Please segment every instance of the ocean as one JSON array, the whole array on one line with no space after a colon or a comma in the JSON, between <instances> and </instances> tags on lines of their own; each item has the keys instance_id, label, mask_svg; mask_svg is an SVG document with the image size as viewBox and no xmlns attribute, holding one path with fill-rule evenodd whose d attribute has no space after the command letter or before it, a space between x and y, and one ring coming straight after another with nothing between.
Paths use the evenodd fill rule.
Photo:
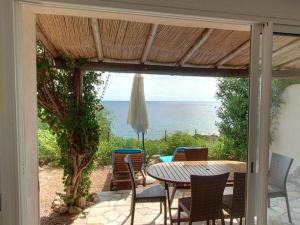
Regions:
<instances>
[{"instance_id":1,"label":"ocean","mask_svg":"<svg viewBox=\"0 0 300 225\"><path fill-rule=\"evenodd\" d=\"M176 131L182 131L194 134L195 130L199 134L211 135L212 134L218 134L218 130L216 126L218 119L216 112L219 106L218 102L199 102L165 101L148 101L147 106L149 125L149 130L145 137L145 138L149 139L163 138L166 130L168 135L169 134ZM127 123L127 120L129 101L104 101L103 103L104 107L109 113L112 123L112 131L114 135L125 137L137 137L137 135Z\"/></svg>"}]
</instances>

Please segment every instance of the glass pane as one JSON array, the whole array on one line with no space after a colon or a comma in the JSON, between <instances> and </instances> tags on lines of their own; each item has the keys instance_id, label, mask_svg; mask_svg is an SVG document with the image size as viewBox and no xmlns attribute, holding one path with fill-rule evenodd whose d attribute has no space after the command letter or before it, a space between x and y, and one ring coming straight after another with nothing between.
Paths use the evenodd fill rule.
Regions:
<instances>
[{"instance_id":1,"label":"glass pane","mask_svg":"<svg viewBox=\"0 0 300 225\"><path fill-rule=\"evenodd\" d=\"M273 71L271 103L271 113L270 142L269 153L270 159L268 189L269 197L268 220L268 224L300 224L300 149L299 145L300 135L300 62L300 38L295 36L274 35L273 42Z\"/></svg>"}]
</instances>

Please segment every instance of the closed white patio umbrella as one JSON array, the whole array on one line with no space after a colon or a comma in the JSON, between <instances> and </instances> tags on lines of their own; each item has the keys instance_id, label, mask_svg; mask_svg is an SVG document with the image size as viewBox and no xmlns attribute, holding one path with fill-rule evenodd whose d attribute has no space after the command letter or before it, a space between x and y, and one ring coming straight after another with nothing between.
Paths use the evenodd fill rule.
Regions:
<instances>
[{"instance_id":1,"label":"closed white patio umbrella","mask_svg":"<svg viewBox=\"0 0 300 225\"><path fill-rule=\"evenodd\" d=\"M145 100L144 89L144 77L140 74L136 74L134 77L133 82L130 101L129 105L128 118L128 124L130 124L132 128L136 131L138 135L142 132L143 150L144 148L144 134L147 133L148 129L148 122L147 109Z\"/></svg>"}]
</instances>

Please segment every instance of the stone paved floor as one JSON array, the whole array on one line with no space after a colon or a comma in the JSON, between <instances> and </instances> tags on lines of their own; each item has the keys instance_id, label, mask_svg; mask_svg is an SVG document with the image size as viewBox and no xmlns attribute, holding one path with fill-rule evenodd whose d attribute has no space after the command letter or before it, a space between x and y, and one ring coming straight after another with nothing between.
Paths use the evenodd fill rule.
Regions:
<instances>
[{"instance_id":1,"label":"stone paved floor","mask_svg":"<svg viewBox=\"0 0 300 225\"><path fill-rule=\"evenodd\" d=\"M85 210L78 219L74 221L73 225L125 225L130 224L130 218L129 213L130 209L131 195L130 191L116 191L112 192L103 192L99 193L101 201L97 204ZM163 214L159 214L159 203L137 203L135 214L135 225L150 225L163 224ZM285 202L284 198L271 199L271 207L268 211L268 225L274 225L289 224L288 221ZM298 186L289 183L288 187L293 224L296 225L300 225L300 190ZM187 196L190 193L177 192L176 198L180 197L183 195ZM173 207L177 205L177 199L175 199ZM193 223L193 224L201 225L207 223ZM227 189L226 192L230 192L232 190ZM234 221L234 224L238 224L238 221ZM226 225L230 223L227 220ZM187 223L182 223L180 224L184 225ZM219 221L217 224L221 224Z\"/></svg>"}]
</instances>

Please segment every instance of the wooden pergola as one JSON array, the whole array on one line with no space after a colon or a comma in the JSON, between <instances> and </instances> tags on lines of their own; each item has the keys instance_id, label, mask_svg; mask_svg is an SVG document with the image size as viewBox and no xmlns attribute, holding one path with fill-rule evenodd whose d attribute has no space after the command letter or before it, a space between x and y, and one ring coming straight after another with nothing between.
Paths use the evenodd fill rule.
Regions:
<instances>
[{"instance_id":1,"label":"wooden pergola","mask_svg":"<svg viewBox=\"0 0 300 225\"><path fill-rule=\"evenodd\" d=\"M62 53L75 58L85 58L89 61L81 68L87 70L93 70L119 72L133 72L160 74L217 77L247 77L250 57L250 31L227 30L196 27L187 27L120 20L51 15L37 15L37 40L41 41L55 59ZM300 75L300 37L274 35L273 43L273 77L294 78Z\"/></svg>"}]
</instances>

